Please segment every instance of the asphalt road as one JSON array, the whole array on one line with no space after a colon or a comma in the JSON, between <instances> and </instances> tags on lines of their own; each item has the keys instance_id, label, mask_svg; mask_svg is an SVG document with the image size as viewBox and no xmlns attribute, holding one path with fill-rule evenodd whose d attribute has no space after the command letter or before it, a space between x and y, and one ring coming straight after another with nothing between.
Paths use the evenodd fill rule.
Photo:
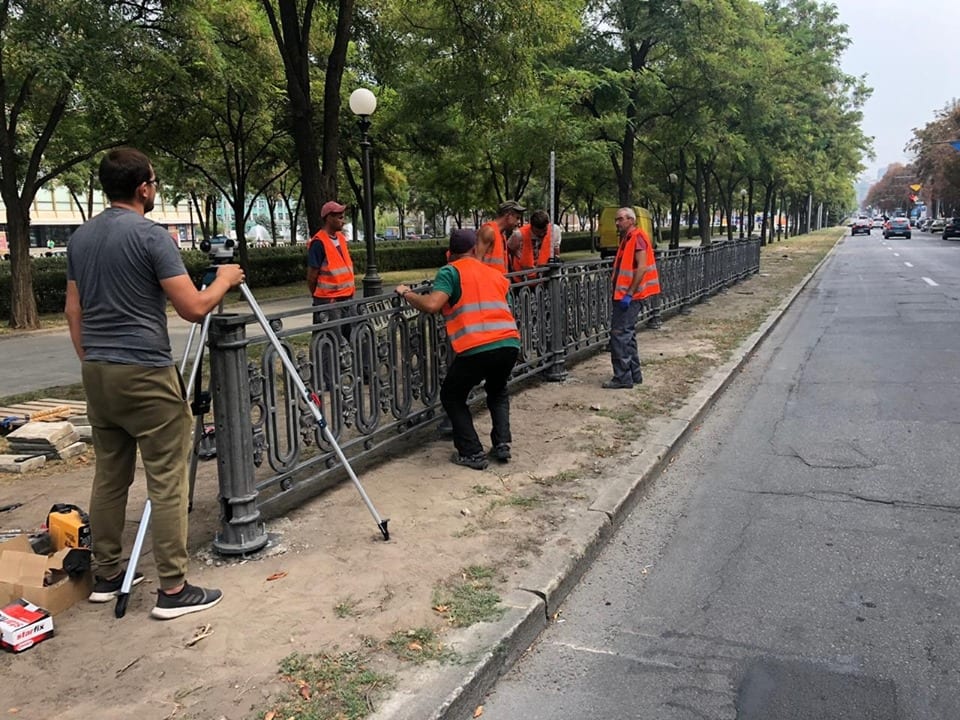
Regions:
<instances>
[{"instance_id":1,"label":"asphalt road","mask_svg":"<svg viewBox=\"0 0 960 720\"><path fill-rule=\"evenodd\" d=\"M483 720L639 719L838 720L946 719L960 717L960 500L956 435L960 400L960 244L922 233L886 242L876 234L845 239L629 517L538 642L498 684L484 703Z\"/></svg>"},{"instance_id":2,"label":"asphalt road","mask_svg":"<svg viewBox=\"0 0 960 720\"><path fill-rule=\"evenodd\" d=\"M6 397L50 387L80 383L80 364L74 352L67 329L40 331L0 336L0 357L7 372L0 374L0 397ZM191 324L171 313L168 317L168 328L175 361L181 361L190 331ZM310 301L305 292L303 298L267 301L260 304L267 315L285 310L310 306ZM228 297L230 301L224 309L229 312L246 313L250 311L240 296L234 291ZM303 326L310 323L310 314L286 320L285 327L290 328Z\"/></svg>"}]
</instances>

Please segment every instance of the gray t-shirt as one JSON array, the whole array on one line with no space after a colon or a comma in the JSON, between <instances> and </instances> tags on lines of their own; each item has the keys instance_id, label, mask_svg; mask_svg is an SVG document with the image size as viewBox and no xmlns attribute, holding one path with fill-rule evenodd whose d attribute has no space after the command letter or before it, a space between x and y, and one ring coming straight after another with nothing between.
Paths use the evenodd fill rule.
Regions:
<instances>
[{"instance_id":1,"label":"gray t-shirt","mask_svg":"<svg viewBox=\"0 0 960 720\"><path fill-rule=\"evenodd\" d=\"M173 362L167 326L166 309L167 299L159 281L187 273L179 250L166 229L132 210L110 207L78 228L70 238L67 248L67 278L77 283L82 311L82 342L86 360L92 360L157 367L171 366Z\"/></svg>"}]
</instances>

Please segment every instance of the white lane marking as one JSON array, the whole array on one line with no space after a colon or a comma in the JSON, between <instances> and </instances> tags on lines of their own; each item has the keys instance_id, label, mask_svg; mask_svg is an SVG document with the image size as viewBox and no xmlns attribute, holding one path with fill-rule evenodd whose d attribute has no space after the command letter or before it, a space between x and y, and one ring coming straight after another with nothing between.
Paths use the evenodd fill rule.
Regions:
<instances>
[{"instance_id":1,"label":"white lane marking","mask_svg":"<svg viewBox=\"0 0 960 720\"><path fill-rule=\"evenodd\" d=\"M894 256L896 257L900 257L900 254L896 252L894 252Z\"/></svg>"},{"instance_id":2,"label":"white lane marking","mask_svg":"<svg viewBox=\"0 0 960 720\"><path fill-rule=\"evenodd\" d=\"M929 285L933 287L936 287L940 285L930 278L926 277L922 277L923 281L927 283Z\"/></svg>"},{"instance_id":3,"label":"white lane marking","mask_svg":"<svg viewBox=\"0 0 960 720\"><path fill-rule=\"evenodd\" d=\"M904 265L909 268L913 268L914 266L912 263L908 262L904 262Z\"/></svg>"}]
</instances>

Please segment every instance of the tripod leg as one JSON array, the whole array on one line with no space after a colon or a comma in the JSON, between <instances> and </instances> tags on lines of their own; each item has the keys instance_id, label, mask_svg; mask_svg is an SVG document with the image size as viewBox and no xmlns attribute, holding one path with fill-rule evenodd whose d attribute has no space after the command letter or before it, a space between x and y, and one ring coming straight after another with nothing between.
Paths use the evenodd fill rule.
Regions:
<instances>
[{"instance_id":1,"label":"tripod leg","mask_svg":"<svg viewBox=\"0 0 960 720\"><path fill-rule=\"evenodd\" d=\"M329 428L322 414L320 400L316 393L308 390L280 341L246 283L240 283L239 288L264 332L276 351L279 358L286 368L289 377L294 383L310 409L318 426L324 431L325 436L335 452L372 516L385 540L389 540L388 520L380 517Z\"/></svg>"},{"instance_id":2,"label":"tripod leg","mask_svg":"<svg viewBox=\"0 0 960 720\"><path fill-rule=\"evenodd\" d=\"M146 533L149 526L152 508L149 498L146 502L131 554L117 599L114 616L121 619L125 614L130 592L136 572L136 568L138 563Z\"/></svg>"},{"instance_id":3,"label":"tripod leg","mask_svg":"<svg viewBox=\"0 0 960 720\"><path fill-rule=\"evenodd\" d=\"M192 450L190 459L189 474L189 489L188 512L192 511L199 457L200 446L204 436L204 424L202 415L197 415L194 430Z\"/></svg>"}]
</instances>

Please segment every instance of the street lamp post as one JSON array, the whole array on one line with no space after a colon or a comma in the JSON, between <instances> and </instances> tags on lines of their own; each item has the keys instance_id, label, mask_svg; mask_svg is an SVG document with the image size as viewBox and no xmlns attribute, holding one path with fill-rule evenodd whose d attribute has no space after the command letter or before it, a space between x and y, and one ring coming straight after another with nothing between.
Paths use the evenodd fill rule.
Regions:
<instances>
[{"instance_id":1,"label":"street lamp post","mask_svg":"<svg viewBox=\"0 0 960 720\"><path fill-rule=\"evenodd\" d=\"M360 88L350 93L349 104L351 111L358 116L361 133L363 195L363 221L365 238L367 267L363 282L363 296L367 297L382 294L382 281L376 268L375 247L375 233L373 211L373 191L372 170L370 160L370 151L371 145L368 132L371 124L370 117L376 108L377 102L376 96L367 88Z\"/></svg>"},{"instance_id":2,"label":"street lamp post","mask_svg":"<svg viewBox=\"0 0 960 720\"><path fill-rule=\"evenodd\" d=\"M745 205L746 197L748 193L747 189L744 188L740 190L741 204L739 222L739 238L744 239L744 223Z\"/></svg>"},{"instance_id":3,"label":"street lamp post","mask_svg":"<svg viewBox=\"0 0 960 720\"><path fill-rule=\"evenodd\" d=\"M674 248L679 241L679 233L678 235L679 222L676 216L678 212L678 204L676 196L676 185L679 180L679 176L672 171L667 177L670 188L671 214L671 222L669 248ZM675 228L676 230L676 238L675 235Z\"/></svg>"}]
</instances>

